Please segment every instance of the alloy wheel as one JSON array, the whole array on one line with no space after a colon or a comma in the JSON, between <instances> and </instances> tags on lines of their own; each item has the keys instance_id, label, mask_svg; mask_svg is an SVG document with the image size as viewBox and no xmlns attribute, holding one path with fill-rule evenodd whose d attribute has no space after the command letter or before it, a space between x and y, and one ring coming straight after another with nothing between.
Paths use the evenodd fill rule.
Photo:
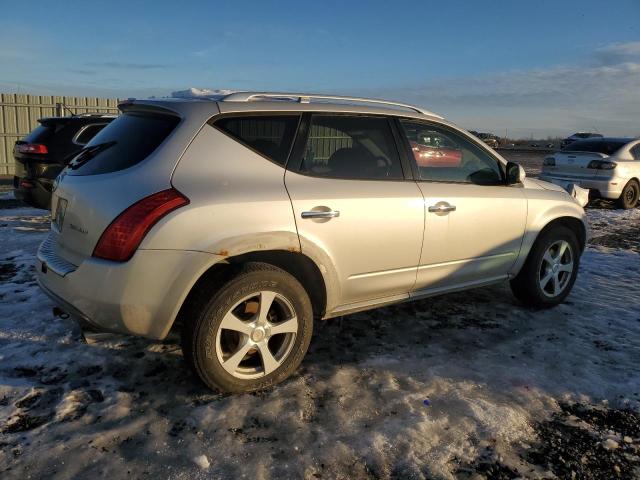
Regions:
<instances>
[{"instance_id":1,"label":"alloy wheel","mask_svg":"<svg viewBox=\"0 0 640 480\"><path fill-rule=\"evenodd\" d=\"M574 260L571 246L566 240L560 240L553 243L549 246L542 259L538 277L539 285L544 295L551 298L556 297L562 293L568 285L572 275L574 267Z\"/></svg>"},{"instance_id":2,"label":"alloy wheel","mask_svg":"<svg viewBox=\"0 0 640 480\"><path fill-rule=\"evenodd\" d=\"M247 296L236 303L225 315L216 334L216 353L221 366L232 376L242 379L254 379L268 375L280 367L289 355L293 347L298 330L298 320L291 302L282 295L272 291L260 291Z\"/></svg>"}]
</instances>

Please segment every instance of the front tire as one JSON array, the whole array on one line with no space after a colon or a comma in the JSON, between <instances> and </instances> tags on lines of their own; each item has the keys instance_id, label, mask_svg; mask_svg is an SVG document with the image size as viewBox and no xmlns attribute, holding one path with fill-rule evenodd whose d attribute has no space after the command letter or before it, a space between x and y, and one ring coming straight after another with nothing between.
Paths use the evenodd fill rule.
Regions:
<instances>
[{"instance_id":1,"label":"front tire","mask_svg":"<svg viewBox=\"0 0 640 480\"><path fill-rule=\"evenodd\" d=\"M626 185L623 190L621 195L617 201L618 206L623 209L629 209L633 208L637 205L640 198L640 186L636 180L630 180Z\"/></svg>"},{"instance_id":2,"label":"front tire","mask_svg":"<svg viewBox=\"0 0 640 480\"><path fill-rule=\"evenodd\" d=\"M568 228L560 225L551 228L541 234L534 245L521 271L511 282L511 289L515 296L525 305L535 308L549 308L562 303L571 291L577 275L580 257L580 248L575 233Z\"/></svg>"},{"instance_id":3,"label":"front tire","mask_svg":"<svg viewBox=\"0 0 640 480\"><path fill-rule=\"evenodd\" d=\"M224 392L248 392L267 388L288 378L299 366L307 351L313 331L313 317L311 303L305 290L295 278L286 272L270 265L261 263L246 263L237 275L208 297L206 293L200 293L200 301L195 301L184 321L182 336L182 348L185 359L208 387Z\"/></svg>"}]
</instances>

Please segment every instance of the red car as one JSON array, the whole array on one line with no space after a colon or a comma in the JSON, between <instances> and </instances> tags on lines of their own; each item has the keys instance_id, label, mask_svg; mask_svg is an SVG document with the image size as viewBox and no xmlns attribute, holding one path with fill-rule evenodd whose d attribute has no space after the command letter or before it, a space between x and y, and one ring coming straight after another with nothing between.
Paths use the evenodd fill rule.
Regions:
<instances>
[{"instance_id":1,"label":"red car","mask_svg":"<svg viewBox=\"0 0 640 480\"><path fill-rule=\"evenodd\" d=\"M459 167L462 159L462 152L456 149L439 146L429 146L411 141L411 147L416 161L419 167Z\"/></svg>"}]
</instances>

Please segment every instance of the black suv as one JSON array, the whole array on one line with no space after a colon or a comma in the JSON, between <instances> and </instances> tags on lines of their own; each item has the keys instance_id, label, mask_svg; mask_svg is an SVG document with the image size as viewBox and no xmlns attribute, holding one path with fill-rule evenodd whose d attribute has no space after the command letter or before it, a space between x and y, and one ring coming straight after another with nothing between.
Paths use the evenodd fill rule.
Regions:
<instances>
[{"instance_id":1,"label":"black suv","mask_svg":"<svg viewBox=\"0 0 640 480\"><path fill-rule=\"evenodd\" d=\"M17 141L14 147L15 168L14 185L16 198L21 200L28 204L37 208L49 209L50 205L53 182L69 160L88 142L101 130L114 119L116 115L96 114L83 114L67 117L54 117L38 119L40 125L22 140Z\"/></svg>"}]
</instances>

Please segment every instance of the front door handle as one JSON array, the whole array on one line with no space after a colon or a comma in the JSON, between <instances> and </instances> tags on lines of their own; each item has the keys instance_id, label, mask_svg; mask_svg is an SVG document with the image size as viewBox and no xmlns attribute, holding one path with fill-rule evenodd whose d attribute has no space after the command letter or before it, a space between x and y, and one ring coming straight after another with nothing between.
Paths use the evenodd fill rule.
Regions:
<instances>
[{"instance_id":1,"label":"front door handle","mask_svg":"<svg viewBox=\"0 0 640 480\"><path fill-rule=\"evenodd\" d=\"M305 211L300 214L303 219L312 218L310 219L321 218L332 218L340 216L340 212L331 210L329 211L311 210L313 211Z\"/></svg>"},{"instance_id":2,"label":"front door handle","mask_svg":"<svg viewBox=\"0 0 640 480\"><path fill-rule=\"evenodd\" d=\"M445 213L453 211L455 211L457 207L446 202L439 202L436 204L428 207L428 211L431 213Z\"/></svg>"}]
</instances>

